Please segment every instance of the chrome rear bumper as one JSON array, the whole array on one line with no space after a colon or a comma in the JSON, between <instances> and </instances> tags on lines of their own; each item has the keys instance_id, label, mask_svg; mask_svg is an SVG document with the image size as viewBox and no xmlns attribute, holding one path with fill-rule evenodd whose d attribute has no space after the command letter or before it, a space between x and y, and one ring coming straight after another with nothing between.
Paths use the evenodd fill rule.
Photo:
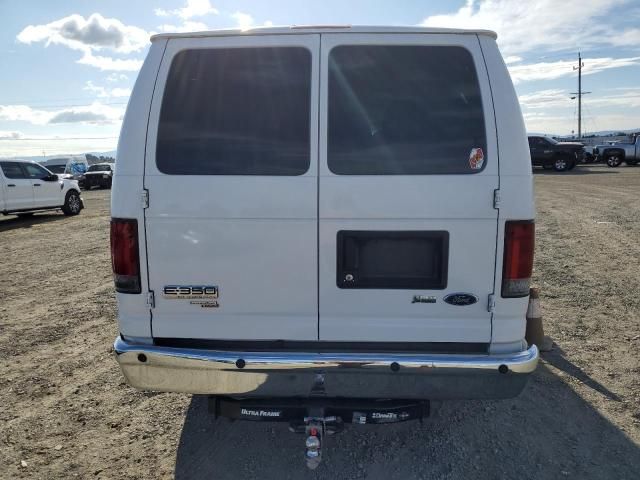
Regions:
<instances>
[{"instance_id":1,"label":"chrome rear bumper","mask_svg":"<svg viewBox=\"0 0 640 480\"><path fill-rule=\"evenodd\" d=\"M177 348L132 344L118 337L114 345L115 355L129 384L140 389L149 390L250 397L299 397L318 396L355 398L448 399L510 398L518 395L525 385L529 374L535 370L539 355L535 345L524 351L512 354L486 355L354 353L245 352Z\"/></svg>"}]
</instances>

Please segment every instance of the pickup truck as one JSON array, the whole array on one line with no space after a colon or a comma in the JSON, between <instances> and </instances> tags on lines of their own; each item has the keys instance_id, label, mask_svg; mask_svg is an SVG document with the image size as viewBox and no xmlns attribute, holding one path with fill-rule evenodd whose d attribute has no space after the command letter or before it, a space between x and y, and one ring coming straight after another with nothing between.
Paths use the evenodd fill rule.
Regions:
<instances>
[{"instance_id":1,"label":"pickup truck","mask_svg":"<svg viewBox=\"0 0 640 480\"><path fill-rule=\"evenodd\" d=\"M84 206L77 181L60 177L35 162L26 160L2 160L0 164L0 211L3 215L14 214L18 216L28 216L38 211L51 210L62 210L65 215L78 215Z\"/></svg>"},{"instance_id":2,"label":"pickup truck","mask_svg":"<svg viewBox=\"0 0 640 480\"><path fill-rule=\"evenodd\" d=\"M91 165L83 176L80 181L80 185L87 190L94 186L98 186L101 188L111 188L112 184L113 173L115 169L115 163L103 163Z\"/></svg>"},{"instance_id":3,"label":"pickup truck","mask_svg":"<svg viewBox=\"0 0 640 480\"><path fill-rule=\"evenodd\" d=\"M599 160L604 160L609 167L619 167L624 161L630 166L636 166L640 160L640 135L635 134L631 138L631 142L618 143L612 144L604 144L596 145L593 150L594 156Z\"/></svg>"},{"instance_id":4,"label":"pickup truck","mask_svg":"<svg viewBox=\"0 0 640 480\"><path fill-rule=\"evenodd\" d=\"M585 157L585 153L584 144L577 142L560 142L550 137L544 136L529 136L528 138L532 164L534 166L541 166L546 169L551 167L556 171L561 172L573 169L577 163L582 162Z\"/></svg>"}]
</instances>

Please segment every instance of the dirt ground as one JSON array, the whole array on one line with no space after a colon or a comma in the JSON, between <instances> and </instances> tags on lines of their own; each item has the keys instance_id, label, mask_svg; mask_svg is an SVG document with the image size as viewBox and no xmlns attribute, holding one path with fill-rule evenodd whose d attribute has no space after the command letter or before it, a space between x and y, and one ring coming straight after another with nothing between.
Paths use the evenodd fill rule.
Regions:
<instances>
[{"instance_id":1,"label":"dirt ground","mask_svg":"<svg viewBox=\"0 0 640 480\"><path fill-rule=\"evenodd\" d=\"M436 417L423 423L411 422L384 427L354 426L326 442L325 460L318 470L309 473L303 463L303 437L289 433L283 424L212 421L202 397L138 392L126 385L110 350L117 331L108 242L109 191L84 192L87 207L79 217L68 218L58 214L39 214L28 220L3 217L0 223L0 478L25 478L142 478L240 478L499 479L640 479L640 167L609 168L594 165L563 174L535 172L538 217L535 283L541 286L546 329L557 345L546 355L522 395L514 400L446 402Z\"/></svg>"}]
</instances>

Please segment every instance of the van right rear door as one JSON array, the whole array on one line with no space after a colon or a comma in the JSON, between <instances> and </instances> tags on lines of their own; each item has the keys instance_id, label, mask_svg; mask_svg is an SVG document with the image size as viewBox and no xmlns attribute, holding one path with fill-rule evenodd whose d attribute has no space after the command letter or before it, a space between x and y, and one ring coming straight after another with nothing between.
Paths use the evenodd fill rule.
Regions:
<instances>
[{"instance_id":1,"label":"van right rear door","mask_svg":"<svg viewBox=\"0 0 640 480\"><path fill-rule=\"evenodd\" d=\"M322 34L321 50L319 216L320 340L351 342L401 342L407 349L411 343L458 344L465 348L482 350L491 339L491 314L488 304L494 283L498 210L493 207L494 191L499 188L498 152L490 86L478 39L476 35L422 34Z\"/></svg>"}]
</instances>

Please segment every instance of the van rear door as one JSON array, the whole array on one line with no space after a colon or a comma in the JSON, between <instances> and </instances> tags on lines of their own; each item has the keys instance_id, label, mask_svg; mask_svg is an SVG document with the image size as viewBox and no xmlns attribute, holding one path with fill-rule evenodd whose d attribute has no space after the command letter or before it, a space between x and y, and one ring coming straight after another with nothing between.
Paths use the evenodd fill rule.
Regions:
<instances>
[{"instance_id":1,"label":"van rear door","mask_svg":"<svg viewBox=\"0 0 640 480\"><path fill-rule=\"evenodd\" d=\"M157 79L151 109L146 151L144 185L150 196L145 215L149 288L156 295L152 313L153 338L177 338L239 340L317 340L318 315L317 252L317 179L319 35L256 35L170 39L166 48Z\"/></svg>"},{"instance_id":2,"label":"van rear door","mask_svg":"<svg viewBox=\"0 0 640 480\"><path fill-rule=\"evenodd\" d=\"M319 237L319 339L327 341L370 342L402 342L409 349L411 343L459 343L478 350L491 340L491 314L488 308L489 295L493 293L498 210L494 209L494 191L499 188L498 154L490 86L476 35L390 34L381 35L323 34L321 50Z\"/></svg>"}]
</instances>

